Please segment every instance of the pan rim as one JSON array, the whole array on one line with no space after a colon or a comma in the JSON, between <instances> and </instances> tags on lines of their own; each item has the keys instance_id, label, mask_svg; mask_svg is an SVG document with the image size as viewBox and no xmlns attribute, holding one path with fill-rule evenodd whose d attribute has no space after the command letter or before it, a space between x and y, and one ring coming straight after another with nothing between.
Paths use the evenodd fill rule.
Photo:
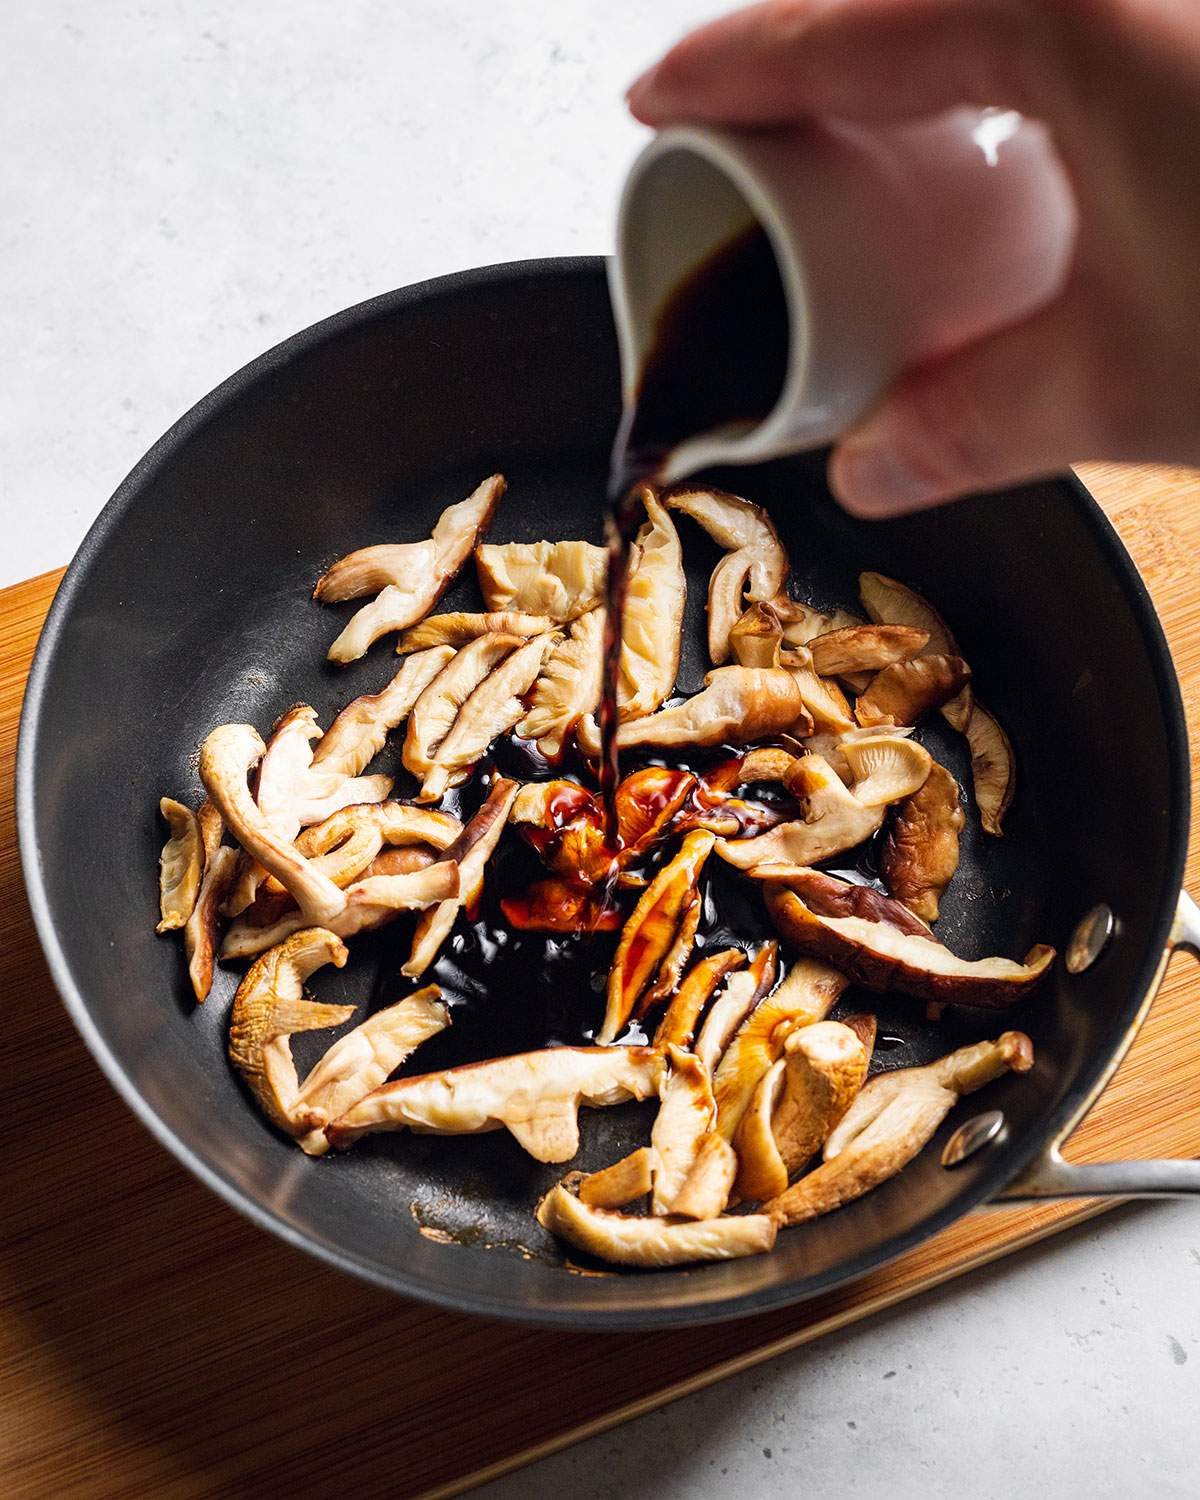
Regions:
<instances>
[{"instance_id":1,"label":"pan rim","mask_svg":"<svg viewBox=\"0 0 1200 1500\"><path fill-rule=\"evenodd\" d=\"M1115 1022L1113 1047L1087 1061L1040 1131L1026 1133L1002 1149L990 1174L980 1174L937 1211L797 1289L796 1281L717 1298L614 1306L583 1296L570 1307L527 1306L516 1297L467 1291L449 1292L325 1242L289 1223L225 1176L170 1127L147 1102L95 1025L89 1004L58 941L37 845L34 787L40 717L46 686L64 623L91 566L143 486L193 435L263 378L322 343L381 315L460 291L556 277L605 277L604 257L582 256L521 260L459 271L387 292L340 311L292 335L245 364L183 414L133 467L93 522L64 575L43 626L27 681L17 745L16 816L21 865L35 926L54 984L76 1029L110 1083L153 1137L227 1204L286 1243L376 1286L454 1311L549 1327L633 1330L717 1323L813 1299L889 1262L979 1206L1020 1173L1059 1136L1092 1092L1151 989L1168 939L1187 855L1191 790L1187 732L1181 692L1161 624L1147 590L1119 536L1083 483L1072 473L1054 478L1085 522L1128 603L1152 664L1166 737L1169 810L1168 854L1157 899L1158 917L1123 1015ZM622 1287L662 1285L657 1277L619 1280Z\"/></svg>"}]
</instances>

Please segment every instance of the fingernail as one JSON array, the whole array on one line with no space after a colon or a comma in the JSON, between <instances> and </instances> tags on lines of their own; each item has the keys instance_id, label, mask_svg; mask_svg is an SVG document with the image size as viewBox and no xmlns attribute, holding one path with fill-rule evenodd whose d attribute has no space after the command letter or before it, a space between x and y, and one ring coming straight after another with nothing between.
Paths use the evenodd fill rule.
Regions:
<instances>
[{"instance_id":1,"label":"fingernail","mask_svg":"<svg viewBox=\"0 0 1200 1500\"><path fill-rule=\"evenodd\" d=\"M835 455L830 474L831 484L842 503L849 511L866 516L876 516L907 511L928 504L937 497L937 489L925 478L908 467L887 449L864 448L860 449L843 449Z\"/></svg>"},{"instance_id":2,"label":"fingernail","mask_svg":"<svg viewBox=\"0 0 1200 1500\"><path fill-rule=\"evenodd\" d=\"M641 106L652 91L656 67L652 67L639 76L627 89L625 97L630 108L635 111Z\"/></svg>"}]
</instances>

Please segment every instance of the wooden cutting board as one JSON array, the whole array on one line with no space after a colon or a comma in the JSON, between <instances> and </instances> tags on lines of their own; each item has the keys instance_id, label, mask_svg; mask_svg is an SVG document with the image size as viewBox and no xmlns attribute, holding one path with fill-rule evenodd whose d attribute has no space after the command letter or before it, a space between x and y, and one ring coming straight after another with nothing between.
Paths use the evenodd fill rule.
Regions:
<instances>
[{"instance_id":1,"label":"wooden cutting board","mask_svg":"<svg viewBox=\"0 0 1200 1500\"><path fill-rule=\"evenodd\" d=\"M915 1294L1102 1210L1094 1203L979 1212L873 1276L800 1308L678 1333L592 1335L529 1330L452 1315L406 1302L340 1275L252 1227L203 1188L138 1126L88 1056L55 996L34 936L19 873L13 822L12 775L18 712L31 653L60 575L56 572L0 592L0 989L8 1028L0 1046L8 1127L0 1175L0 1493L7 1497L217 1496L447 1496ZM1067 1152L1073 1159L1200 1154L1200 973L1181 955L1129 1056ZM1084 473L1126 539L1165 620L1184 690L1194 743L1200 743L1200 475L1096 466Z\"/></svg>"}]
</instances>

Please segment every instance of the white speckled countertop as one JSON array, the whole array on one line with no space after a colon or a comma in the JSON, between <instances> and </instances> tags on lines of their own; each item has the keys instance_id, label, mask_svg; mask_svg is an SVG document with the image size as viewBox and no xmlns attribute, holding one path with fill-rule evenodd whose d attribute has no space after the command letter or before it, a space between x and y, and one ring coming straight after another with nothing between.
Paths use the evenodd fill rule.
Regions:
<instances>
[{"instance_id":1,"label":"white speckled countertop","mask_svg":"<svg viewBox=\"0 0 1200 1500\"><path fill-rule=\"evenodd\" d=\"M375 0L143 0L6 0L0 21L0 586L64 562L122 475L177 416L234 369L287 334L368 295L450 269L529 256L607 251L616 189L640 136L619 102L622 86L669 38L718 7L681 0L490 0L414 0L389 7ZM576 1500L796 1494L876 1500L1006 1497L1032 1485L1046 1498L1200 1495L1200 1216L1184 1204L1122 1210L900 1309L687 1399L479 1492L495 1498L569 1492Z\"/></svg>"}]
</instances>

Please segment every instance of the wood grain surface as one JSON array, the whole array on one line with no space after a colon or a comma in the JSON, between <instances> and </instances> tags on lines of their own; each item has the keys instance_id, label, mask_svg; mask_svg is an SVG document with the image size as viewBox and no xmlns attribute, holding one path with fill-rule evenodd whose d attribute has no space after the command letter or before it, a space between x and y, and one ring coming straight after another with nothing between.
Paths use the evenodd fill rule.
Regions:
<instances>
[{"instance_id":1,"label":"wood grain surface","mask_svg":"<svg viewBox=\"0 0 1200 1500\"><path fill-rule=\"evenodd\" d=\"M190 1177L135 1121L92 1063L55 996L34 937L17 863L12 800L16 723L27 665L60 574L49 574L0 593L0 989L7 1019L3 1072L10 1127L0 1169L0 1495L7 1497L294 1497L446 1496L924 1290L1097 1212L1094 1203L979 1212L878 1273L801 1308L682 1333L588 1335L529 1330L436 1312L351 1281L252 1227ZM1180 955L1131 1053L1066 1152L1074 1159L1200 1154L1200 974ZM1176 656L1194 744L1200 737L1200 477L1179 471L1093 466L1082 473L1119 528L1154 594ZM1198 890L1194 836L1189 883Z\"/></svg>"}]
</instances>

